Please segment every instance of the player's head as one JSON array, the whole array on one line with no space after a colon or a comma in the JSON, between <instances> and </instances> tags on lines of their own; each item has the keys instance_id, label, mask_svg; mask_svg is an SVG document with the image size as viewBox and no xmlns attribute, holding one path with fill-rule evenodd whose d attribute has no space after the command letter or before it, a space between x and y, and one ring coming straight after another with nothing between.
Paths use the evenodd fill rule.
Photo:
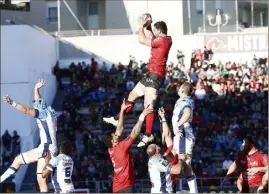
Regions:
<instances>
[{"instance_id":1,"label":"player's head","mask_svg":"<svg viewBox=\"0 0 269 194\"><path fill-rule=\"evenodd\" d=\"M147 148L147 153L149 157L151 157L158 154L161 154L161 148L156 144L150 144Z\"/></svg>"},{"instance_id":2,"label":"player's head","mask_svg":"<svg viewBox=\"0 0 269 194\"><path fill-rule=\"evenodd\" d=\"M177 92L180 97L186 96L190 96L192 92L193 88L192 84L188 82L184 82L182 85L177 88Z\"/></svg>"},{"instance_id":3,"label":"player's head","mask_svg":"<svg viewBox=\"0 0 269 194\"><path fill-rule=\"evenodd\" d=\"M67 140L62 142L59 144L59 152L66 155L71 155L71 154L73 150L73 146L71 141Z\"/></svg>"},{"instance_id":4,"label":"player's head","mask_svg":"<svg viewBox=\"0 0 269 194\"><path fill-rule=\"evenodd\" d=\"M254 139L250 136L247 136L243 138L242 147L242 151L245 153L247 153L252 149L257 147L257 144Z\"/></svg>"},{"instance_id":5,"label":"player's head","mask_svg":"<svg viewBox=\"0 0 269 194\"><path fill-rule=\"evenodd\" d=\"M43 98L39 98L41 99L35 100L33 102L33 107L36 109L46 109L47 105L46 106L46 102Z\"/></svg>"},{"instance_id":6,"label":"player's head","mask_svg":"<svg viewBox=\"0 0 269 194\"><path fill-rule=\"evenodd\" d=\"M104 134L103 140L104 144L109 148L111 148L118 144L119 142L119 137L114 133L109 133L105 135Z\"/></svg>"},{"instance_id":7,"label":"player's head","mask_svg":"<svg viewBox=\"0 0 269 194\"><path fill-rule=\"evenodd\" d=\"M161 35L167 35L167 26L165 22L163 21L159 21L155 23L152 32L153 30L153 33L155 37L159 37Z\"/></svg>"}]
</instances>

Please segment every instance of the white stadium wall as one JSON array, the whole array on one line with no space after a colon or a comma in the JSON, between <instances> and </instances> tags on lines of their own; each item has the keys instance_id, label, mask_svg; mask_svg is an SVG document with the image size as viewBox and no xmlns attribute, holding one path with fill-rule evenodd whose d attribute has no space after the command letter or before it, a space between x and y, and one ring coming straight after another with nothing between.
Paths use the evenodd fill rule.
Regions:
<instances>
[{"instance_id":1,"label":"white stadium wall","mask_svg":"<svg viewBox=\"0 0 269 194\"><path fill-rule=\"evenodd\" d=\"M261 32L259 33L245 33L231 33L209 34L202 34L179 36L172 36L173 44L169 56L168 63L170 61L177 62L176 56L177 50L181 50L185 55L186 64L189 66L192 50L199 48L203 50L204 44L212 48L214 52L213 61L218 62L219 60L225 62L229 61L244 62L248 62L252 60L254 55L261 57L268 56L268 33ZM120 36L115 35L113 36L93 36L67 37L62 39L73 44L80 48L96 54L96 55L101 56L111 62L117 64L121 62L125 65L127 65L129 61L129 55L133 55L137 61L143 60L144 61L148 61L150 54L150 48L139 43L137 35L126 35ZM60 64L65 67L69 64L65 62Z\"/></svg>"},{"instance_id":2,"label":"white stadium wall","mask_svg":"<svg viewBox=\"0 0 269 194\"><path fill-rule=\"evenodd\" d=\"M34 86L37 80L41 78L46 80L46 86L41 91L41 95L46 99L48 104L52 103L57 90L55 77L52 74L52 69L56 62L56 40L51 36L33 27L25 25L10 25L6 26L1 26L1 95L7 94L18 103L21 103L26 105L32 107L32 101L34 97ZM35 119L31 118L24 114L17 111L11 106L6 104L1 101L1 134L2 136L6 129L12 134L13 130L17 130L19 135L21 136L21 151L25 151L34 148L39 140L37 127ZM16 191L18 191L23 180L27 165L26 165L17 173L16 180Z\"/></svg>"},{"instance_id":3,"label":"white stadium wall","mask_svg":"<svg viewBox=\"0 0 269 194\"><path fill-rule=\"evenodd\" d=\"M116 36L108 36L76 37L72 37L64 38L64 40L69 42L79 47L89 51L110 61L116 64L121 62L125 65L127 65L129 61L129 55L133 55L138 61L142 60L147 62L150 56L150 47L143 45L139 43L137 35L124 35L120 36L114 35ZM195 44L196 39L193 39L192 36L180 36L176 37L173 37L173 44L169 56L169 61L176 61L176 55L177 49L184 50L187 52L191 52L192 49ZM188 44L180 44L185 41ZM190 59L185 59L188 60Z\"/></svg>"}]
</instances>

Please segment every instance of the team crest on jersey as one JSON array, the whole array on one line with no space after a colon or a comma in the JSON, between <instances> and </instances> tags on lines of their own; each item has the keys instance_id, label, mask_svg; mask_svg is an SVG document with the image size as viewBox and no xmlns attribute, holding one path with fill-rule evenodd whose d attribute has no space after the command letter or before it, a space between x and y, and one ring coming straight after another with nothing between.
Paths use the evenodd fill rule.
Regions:
<instances>
[{"instance_id":1,"label":"team crest on jersey","mask_svg":"<svg viewBox=\"0 0 269 194\"><path fill-rule=\"evenodd\" d=\"M169 165L168 161L164 160L163 160L161 164L166 167L167 166Z\"/></svg>"},{"instance_id":2,"label":"team crest on jersey","mask_svg":"<svg viewBox=\"0 0 269 194\"><path fill-rule=\"evenodd\" d=\"M255 162L251 162L250 165L251 166L258 166L258 162L254 161Z\"/></svg>"}]
</instances>

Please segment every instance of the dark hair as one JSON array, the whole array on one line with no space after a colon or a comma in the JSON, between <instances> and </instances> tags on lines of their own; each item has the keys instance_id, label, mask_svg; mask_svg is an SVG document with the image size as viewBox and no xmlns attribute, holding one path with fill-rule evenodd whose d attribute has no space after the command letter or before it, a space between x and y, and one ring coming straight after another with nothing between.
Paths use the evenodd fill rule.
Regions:
<instances>
[{"instance_id":1,"label":"dark hair","mask_svg":"<svg viewBox=\"0 0 269 194\"><path fill-rule=\"evenodd\" d=\"M155 23L154 26L157 30L160 30L163 34L167 35L167 31L168 31L166 23L163 21L159 21Z\"/></svg>"},{"instance_id":2,"label":"dark hair","mask_svg":"<svg viewBox=\"0 0 269 194\"><path fill-rule=\"evenodd\" d=\"M73 150L73 146L71 141L67 140L65 141L64 141L59 144L59 148L60 152L66 155L70 155L71 154Z\"/></svg>"},{"instance_id":3,"label":"dark hair","mask_svg":"<svg viewBox=\"0 0 269 194\"><path fill-rule=\"evenodd\" d=\"M193 88L192 84L188 82L184 82L180 87L177 88L177 92L180 88L181 87L182 87L183 91L186 95L190 96L193 90Z\"/></svg>"},{"instance_id":4,"label":"dark hair","mask_svg":"<svg viewBox=\"0 0 269 194\"><path fill-rule=\"evenodd\" d=\"M252 145L256 147L258 146L258 144L255 139L256 138L251 135L248 134L244 136L243 139L244 141L245 139L245 143L248 145Z\"/></svg>"},{"instance_id":5,"label":"dark hair","mask_svg":"<svg viewBox=\"0 0 269 194\"><path fill-rule=\"evenodd\" d=\"M112 140L112 135L110 132L109 134L105 134L103 137L103 141L104 143L108 148L112 148L113 147Z\"/></svg>"}]
</instances>

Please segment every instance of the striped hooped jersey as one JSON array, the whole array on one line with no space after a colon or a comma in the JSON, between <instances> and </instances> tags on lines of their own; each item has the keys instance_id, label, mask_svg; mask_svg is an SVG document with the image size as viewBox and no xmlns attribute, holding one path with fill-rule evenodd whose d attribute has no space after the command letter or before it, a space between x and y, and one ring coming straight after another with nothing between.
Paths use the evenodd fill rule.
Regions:
<instances>
[{"instance_id":1,"label":"striped hooped jersey","mask_svg":"<svg viewBox=\"0 0 269 194\"><path fill-rule=\"evenodd\" d=\"M40 138L41 144L51 144L57 147L56 137L57 125L57 116L55 110L54 110L50 107L48 107L44 109L35 109L36 111L36 116L37 122L40 132Z\"/></svg>"},{"instance_id":2,"label":"striped hooped jersey","mask_svg":"<svg viewBox=\"0 0 269 194\"><path fill-rule=\"evenodd\" d=\"M52 183L54 187L56 193L69 193L73 191L74 189L74 187L71 179L73 170L73 161L71 157L67 155L63 154L59 154L58 156L52 158L49 163L47 167L50 171L53 171L52 178Z\"/></svg>"},{"instance_id":3,"label":"striped hooped jersey","mask_svg":"<svg viewBox=\"0 0 269 194\"><path fill-rule=\"evenodd\" d=\"M190 126L193 118L194 102L192 98L193 97L187 96L185 97L179 98L176 103L174 108L173 113L172 120L173 128L175 131L176 125L183 115L184 111L184 109L188 107L189 108L191 109L191 114L189 119L186 124Z\"/></svg>"},{"instance_id":4,"label":"striped hooped jersey","mask_svg":"<svg viewBox=\"0 0 269 194\"><path fill-rule=\"evenodd\" d=\"M168 162L168 161L162 158L158 157L151 157L148 162L148 168L151 184L152 184L151 193L171 193L173 192L173 188L172 179L170 173L170 171L172 167Z\"/></svg>"}]
</instances>

